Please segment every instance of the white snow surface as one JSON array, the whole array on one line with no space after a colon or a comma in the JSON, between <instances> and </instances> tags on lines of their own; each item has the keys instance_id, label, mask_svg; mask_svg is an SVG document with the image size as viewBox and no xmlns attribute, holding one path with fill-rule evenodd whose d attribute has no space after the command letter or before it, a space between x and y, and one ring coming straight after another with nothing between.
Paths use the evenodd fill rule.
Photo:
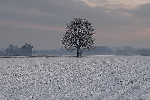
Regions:
<instances>
[{"instance_id":1,"label":"white snow surface","mask_svg":"<svg viewBox=\"0 0 150 100\"><path fill-rule=\"evenodd\" d=\"M0 100L150 100L150 57L140 56L89 56L80 58L70 57L66 57L34 58L0 58Z\"/></svg>"}]
</instances>

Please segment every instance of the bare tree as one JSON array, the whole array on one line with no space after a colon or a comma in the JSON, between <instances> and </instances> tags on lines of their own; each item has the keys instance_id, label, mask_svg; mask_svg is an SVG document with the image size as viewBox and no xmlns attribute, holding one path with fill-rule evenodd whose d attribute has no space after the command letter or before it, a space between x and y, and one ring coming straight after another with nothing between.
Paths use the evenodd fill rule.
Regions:
<instances>
[{"instance_id":1,"label":"bare tree","mask_svg":"<svg viewBox=\"0 0 150 100\"><path fill-rule=\"evenodd\" d=\"M74 20L66 24L67 26L65 30L65 32L62 36L62 44L67 50L73 52L71 51L77 50L77 57L80 57L83 51L92 50L95 46L95 40L92 36L95 34L95 30L92 25L92 23L91 23L86 19L78 18L74 18Z\"/></svg>"}]
</instances>

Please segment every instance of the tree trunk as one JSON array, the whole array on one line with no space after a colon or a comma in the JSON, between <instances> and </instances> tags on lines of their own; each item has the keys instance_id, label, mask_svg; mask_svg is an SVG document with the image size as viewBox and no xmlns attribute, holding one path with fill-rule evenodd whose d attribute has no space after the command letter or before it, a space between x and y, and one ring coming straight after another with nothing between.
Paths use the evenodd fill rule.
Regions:
<instances>
[{"instance_id":1,"label":"tree trunk","mask_svg":"<svg viewBox=\"0 0 150 100\"><path fill-rule=\"evenodd\" d=\"M80 45L77 45L77 57L80 57L81 56L80 51Z\"/></svg>"}]
</instances>

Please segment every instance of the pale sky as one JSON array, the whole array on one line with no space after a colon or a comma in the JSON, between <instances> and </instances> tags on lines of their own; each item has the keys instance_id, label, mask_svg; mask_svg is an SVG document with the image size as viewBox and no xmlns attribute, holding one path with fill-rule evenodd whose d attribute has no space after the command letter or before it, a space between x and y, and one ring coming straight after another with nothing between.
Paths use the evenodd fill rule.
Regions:
<instances>
[{"instance_id":1,"label":"pale sky","mask_svg":"<svg viewBox=\"0 0 150 100\"><path fill-rule=\"evenodd\" d=\"M150 0L0 0L0 50L3 46L6 49L10 45L14 45L20 47L25 43L29 43L35 47L32 49L53 49L53 48L57 49L61 47L60 38L61 40L61 33L64 33L65 28L67 22L71 21L75 17L87 18L93 25L96 30L96 35L93 36L96 38L96 46L108 46L112 47L121 46L127 46L140 47L144 46L150 48Z\"/></svg>"}]
</instances>

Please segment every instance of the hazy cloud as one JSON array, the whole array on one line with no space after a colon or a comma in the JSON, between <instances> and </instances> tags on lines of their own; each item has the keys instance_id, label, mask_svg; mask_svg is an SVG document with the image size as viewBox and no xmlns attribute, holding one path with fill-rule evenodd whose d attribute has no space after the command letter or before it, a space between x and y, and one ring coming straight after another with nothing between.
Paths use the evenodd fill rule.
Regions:
<instances>
[{"instance_id":1,"label":"hazy cloud","mask_svg":"<svg viewBox=\"0 0 150 100\"><path fill-rule=\"evenodd\" d=\"M98 6L102 6L108 8L114 9L121 8L129 9L133 9L140 5L148 3L150 3L150 1L148 0L80 0L83 1L88 5L92 7Z\"/></svg>"}]
</instances>

